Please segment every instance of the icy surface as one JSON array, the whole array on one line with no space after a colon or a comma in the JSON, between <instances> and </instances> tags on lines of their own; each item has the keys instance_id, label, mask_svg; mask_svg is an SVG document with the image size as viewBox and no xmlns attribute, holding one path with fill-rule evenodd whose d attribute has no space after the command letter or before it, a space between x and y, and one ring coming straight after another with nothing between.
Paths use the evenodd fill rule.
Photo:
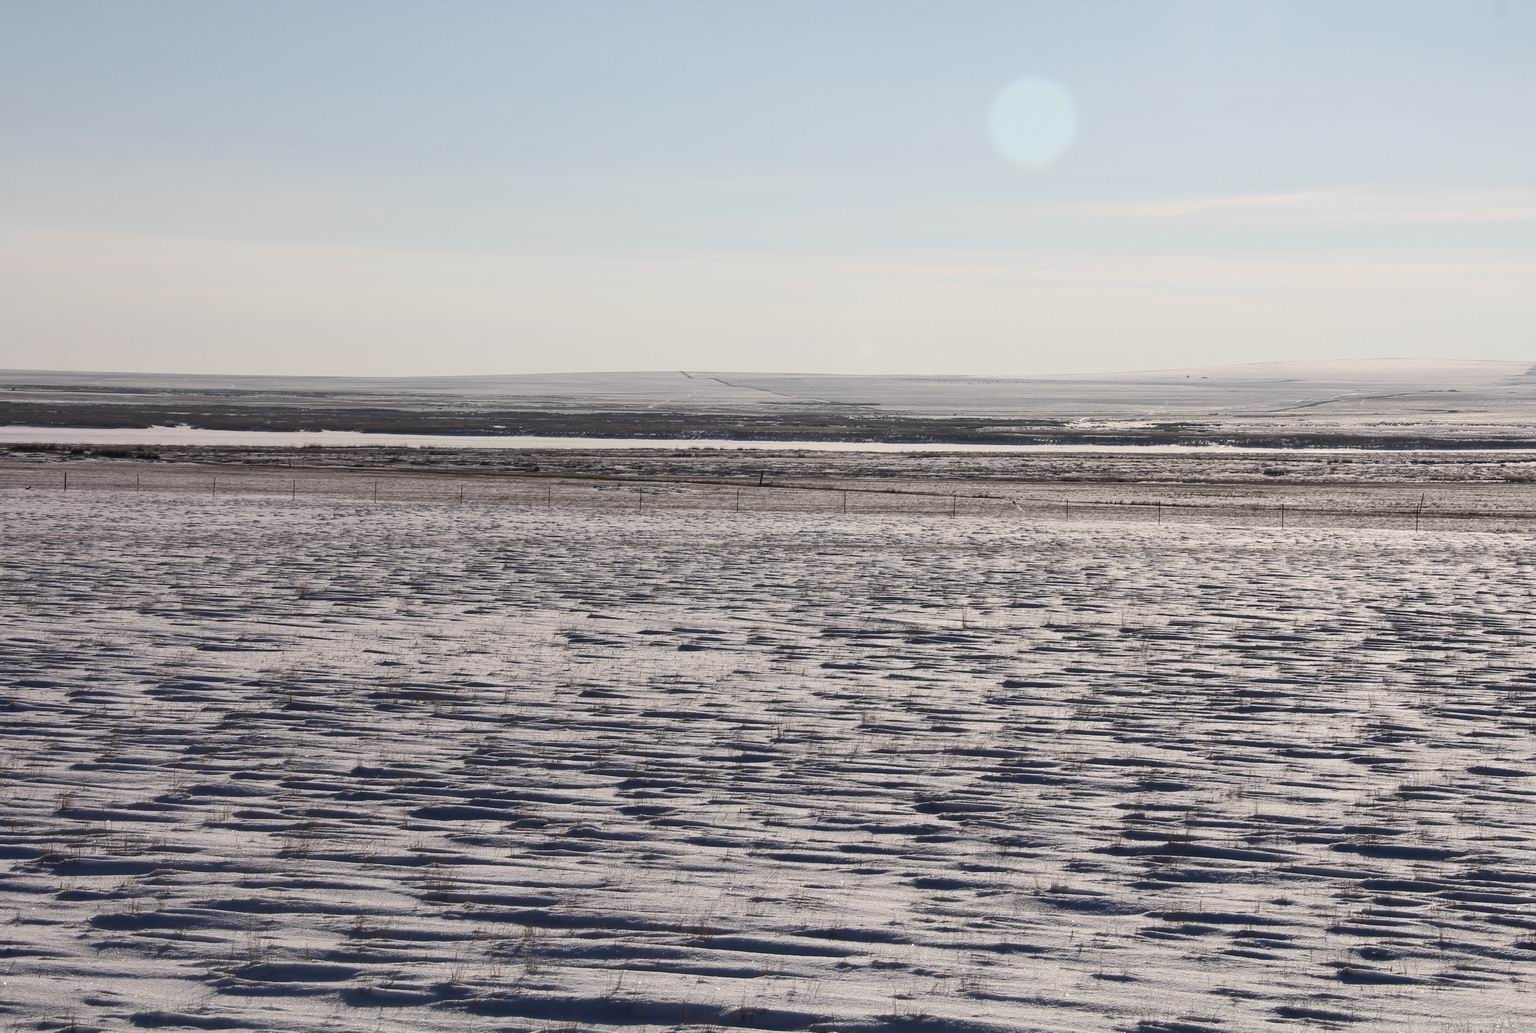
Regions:
<instances>
[{"instance_id":1,"label":"icy surface","mask_svg":"<svg viewBox=\"0 0 1536 1033\"><path fill-rule=\"evenodd\" d=\"M1536 770L1529 536L1062 522L999 516L513 509L410 502L10 490L0 494L0 716L6 769L0 823L0 1023L6 1028L389 1030L721 1026L831 1030L1225 1031L1526 1029L1536 1026Z\"/></svg>"}]
</instances>

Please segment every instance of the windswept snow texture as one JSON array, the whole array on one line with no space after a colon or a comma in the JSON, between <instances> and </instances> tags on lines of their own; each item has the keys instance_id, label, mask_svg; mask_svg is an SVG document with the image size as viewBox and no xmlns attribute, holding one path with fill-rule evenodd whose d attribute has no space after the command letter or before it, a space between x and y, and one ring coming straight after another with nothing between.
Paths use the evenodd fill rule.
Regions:
<instances>
[{"instance_id":1,"label":"windswept snow texture","mask_svg":"<svg viewBox=\"0 0 1536 1033\"><path fill-rule=\"evenodd\" d=\"M1536 1028L1536 871L1532 555L1526 535L1058 523L1012 516L526 510L397 502L11 490L0 494L0 700L6 782L0 807L0 1026L5 1029L466 1030L723 1026L788 1030L1200 1033L1271 1030L1433 1031Z\"/></svg>"}]
</instances>

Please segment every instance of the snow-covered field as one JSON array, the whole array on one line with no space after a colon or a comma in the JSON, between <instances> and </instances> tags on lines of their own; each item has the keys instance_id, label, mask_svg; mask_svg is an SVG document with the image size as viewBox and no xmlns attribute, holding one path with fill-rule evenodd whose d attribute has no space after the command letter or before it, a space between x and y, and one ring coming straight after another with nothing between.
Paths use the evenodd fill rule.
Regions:
<instances>
[{"instance_id":1,"label":"snow-covered field","mask_svg":"<svg viewBox=\"0 0 1536 1033\"><path fill-rule=\"evenodd\" d=\"M0 785L0 1029L504 1030L721 1026L824 1031L1006 1030L1183 1033L1328 1029L1436 1033L1536 1029L1536 639L1530 535L1065 521L997 507L946 512L733 511L729 508L457 505L452 499L16 489L0 492Z\"/></svg>"},{"instance_id":2,"label":"snow-covered field","mask_svg":"<svg viewBox=\"0 0 1536 1033\"><path fill-rule=\"evenodd\" d=\"M506 460L493 451L434 452L415 462L387 449L347 457L348 450L187 449L153 460L43 454L0 460L0 491L90 492L209 495L230 498L349 499L383 503L431 502L518 509L678 510L815 514L987 515L1039 520L1213 523L1252 528L1341 527L1536 533L1536 462L1482 454L1424 453L1416 458L1377 453L1338 464L1296 449L1261 459L1194 458L1190 453L1138 456L1064 454L1039 463L1013 456L778 453L717 453L657 449L609 460L618 453L533 452Z\"/></svg>"},{"instance_id":3,"label":"snow-covered field","mask_svg":"<svg viewBox=\"0 0 1536 1033\"><path fill-rule=\"evenodd\" d=\"M1044 415L1101 419L1252 413L1280 414L1298 409L1326 409L1318 416L1356 421L1389 412L1444 423L1464 422L1468 405L1528 415L1536 395L1536 379L1530 362L1500 361L1382 359L1358 361L1275 362L1091 374L1024 377L911 376L675 371L396 378L196 375L0 370L0 384L12 390L65 392L62 397L80 399L83 393L105 392L107 397L172 392L181 397L234 392L258 394L270 399L340 399L465 401L485 398L504 404L571 406L690 406L744 408L801 404L863 407L926 414Z\"/></svg>"},{"instance_id":4,"label":"snow-covered field","mask_svg":"<svg viewBox=\"0 0 1536 1033\"><path fill-rule=\"evenodd\" d=\"M1536 373L1528 362L1390 360L1286 362L1117 373L1028 377L854 376L690 371L411 378L242 377L0 370L0 424L45 425L45 440L84 440L59 430L97 428L96 442L113 440L99 431L185 424L218 432L357 431L392 437L427 435L554 435L569 437L756 439L760 441L1012 443L1264 444L1531 447L1536 411ZM12 432L13 440L38 440L31 431Z\"/></svg>"}]
</instances>

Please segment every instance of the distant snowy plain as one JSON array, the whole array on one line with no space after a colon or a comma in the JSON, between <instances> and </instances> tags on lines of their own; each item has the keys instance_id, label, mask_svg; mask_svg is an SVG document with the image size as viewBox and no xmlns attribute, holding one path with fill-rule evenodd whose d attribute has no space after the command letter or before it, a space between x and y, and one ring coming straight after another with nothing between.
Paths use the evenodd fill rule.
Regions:
<instances>
[{"instance_id":1,"label":"distant snowy plain","mask_svg":"<svg viewBox=\"0 0 1536 1033\"><path fill-rule=\"evenodd\" d=\"M1215 441L1247 446L1532 447L1531 429L1536 420L1536 375L1528 362L1398 360L1285 362L1172 370L1037 377L848 376L771 373L679 371L462 377L364 378L179 375L0 370L0 425L53 427L54 434L79 426L134 431L164 424L231 431L280 432L351 431L393 435L453 435L463 448L476 438L494 446L497 435L555 435L560 437L720 439L774 443L815 440L838 447L872 441L957 444L1203 444ZM113 440L50 436L41 440ZM224 437L202 439L207 443L235 443Z\"/></svg>"},{"instance_id":2,"label":"distant snowy plain","mask_svg":"<svg viewBox=\"0 0 1536 1033\"><path fill-rule=\"evenodd\" d=\"M306 432L213 430L180 426L115 428L0 426L0 444L35 443L70 445L205 446L328 449L350 447L520 451L541 450L684 450L920 454L1112 453L1167 455L1216 452L1234 455L1292 455L1296 449L1205 445L988 444L860 441L756 441L721 439L679 439L556 437L521 435L439 435L320 431ZM1371 454L1371 450L1359 448L1321 448L1308 450L1314 454ZM1524 458L1536 454L1536 449L1510 449L1506 453ZM1442 454L1445 450L1406 450Z\"/></svg>"},{"instance_id":3,"label":"distant snowy plain","mask_svg":"<svg viewBox=\"0 0 1536 1033\"><path fill-rule=\"evenodd\" d=\"M1197 1033L1330 1029L1401 1033L1536 1029L1536 604L1529 534L1068 522L1010 511L859 513L457 505L444 496L415 500L8 489L0 492L0 723L5 773L0 820L0 1029L467 1030L739 1027L801 1030Z\"/></svg>"}]
</instances>

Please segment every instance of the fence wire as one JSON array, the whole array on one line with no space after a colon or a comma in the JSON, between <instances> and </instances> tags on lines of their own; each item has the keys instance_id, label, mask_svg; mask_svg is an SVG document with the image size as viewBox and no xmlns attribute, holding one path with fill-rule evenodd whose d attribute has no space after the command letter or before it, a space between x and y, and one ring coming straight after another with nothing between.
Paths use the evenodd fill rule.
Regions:
<instances>
[{"instance_id":1,"label":"fence wire","mask_svg":"<svg viewBox=\"0 0 1536 1033\"><path fill-rule=\"evenodd\" d=\"M1176 485L1094 485L1092 491L1119 496L1091 498L1079 484L1032 486L1024 490L978 485L884 486L861 482L738 482L703 479L592 477L311 469L304 470L192 467L143 469L69 468L50 463L0 467L0 491L109 492L218 498L482 506L533 510L575 507L638 513L687 510L716 512L1005 516L1076 523L1115 522L1170 524L1215 524L1252 528L1376 528L1414 530L1536 531L1536 490L1501 497L1477 496L1478 507L1454 498L1430 500L1427 493L1369 486L1331 487L1309 501L1299 489L1284 500L1231 485L1212 495L1210 485L1187 485L1196 498L1144 497L1154 491L1174 493Z\"/></svg>"}]
</instances>

